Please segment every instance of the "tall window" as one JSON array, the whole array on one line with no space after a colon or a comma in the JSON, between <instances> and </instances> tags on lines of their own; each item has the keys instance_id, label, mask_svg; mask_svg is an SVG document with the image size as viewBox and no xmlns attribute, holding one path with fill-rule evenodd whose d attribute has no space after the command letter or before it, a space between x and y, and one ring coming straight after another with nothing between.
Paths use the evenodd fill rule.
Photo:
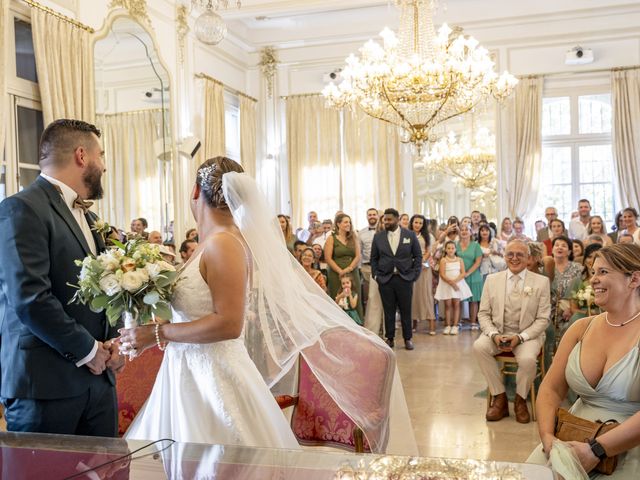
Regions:
<instances>
[{"instance_id":1,"label":"tall window","mask_svg":"<svg viewBox=\"0 0 640 480\"><path fill-rule=\"evenodd\" d=\"M555 206L558 210L558 215L567 225L577 207L578 200L584 198L590 200L592 207L592 214L602 216L608 226L612 225L616 211L614 185L611 127L611 94L607 92L600 93L559 95L543 97L542 154L541 187L535 211L535 219L544 218L544 207Z\"/></svg>"},{"instance_id":2,"label":"tall window","mask_svg":"<svg viewBox=\"0 0 640 480\"><path fill-rule=\"evenodd\" d=\"M39 175L38 156L39 140L44 127L37 76L29 8L12 2L10 13L13 19L9 23L10 30L8 37L11 43L7 46L9 53L7 67L7 84L9 99L8 127L4 152L0 152L0 200L22 189L32 183Z\"/></svg>"},{"instance_id":3,"label":"tall window","mask_svg":"<svg viewBox=\"0 0 640 480\"><path fill-rule=\"evenodd\" d=\"M240 145L240 111L238 96L225 92L225 140L226 156L240 163L241 162Z\"/></svg>"}]
</instances>

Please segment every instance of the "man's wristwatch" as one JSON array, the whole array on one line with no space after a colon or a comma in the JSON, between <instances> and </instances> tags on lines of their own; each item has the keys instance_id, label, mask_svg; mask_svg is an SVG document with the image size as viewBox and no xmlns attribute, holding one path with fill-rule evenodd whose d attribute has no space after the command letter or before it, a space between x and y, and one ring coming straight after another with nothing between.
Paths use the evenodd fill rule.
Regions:
<instances>
[{"instance_id":1,"label":"man's wristwatch","mask_svg":"<svg viewBox=\"0 0 640 480\"><path fill-rule=\"evenodd\" d=\"M589 441L589 445L594 455L601 461L608 457L602 445L595 439L590 439Z\"/></svg>"},{"instance_id":2,"label":"man's wristwatch","mask_svg":"<svg viewBox=\"0 0 640 480\"><path fill-rule=\"evenodd\" d=\"M518 334L516 335L519 341L519 344L523 344L525 341L522 335Z\"/></svg>"}]
</instances>

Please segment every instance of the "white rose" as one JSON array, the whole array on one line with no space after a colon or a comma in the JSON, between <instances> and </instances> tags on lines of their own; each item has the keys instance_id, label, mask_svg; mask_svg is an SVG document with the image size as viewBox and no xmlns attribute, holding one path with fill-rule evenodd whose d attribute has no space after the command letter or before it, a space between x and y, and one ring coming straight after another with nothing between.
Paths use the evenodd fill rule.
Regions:
<instances>
[{"instance_id":1,"label":"white rose","mask_svg":"<svg viewBox=\"0 0 640 480\"><path fill-rule=\"evenodd\" d=\"M89 273L89 269L85 266L83 266L80 272L79 277L80 281L85 280Z\"/></svg>"},{"instance_id":2,"label":"white rose","mask_svg":"<svg viewBox=\"0 0 640 480\"><path fill-rule=\"evenodd\" d=\"M145 282L145 277L147 277L146 271L143 276L142 271L132 271L128 272L125 272L122 277L121 284L122 288L130 292L134 292L140 289Z\"/></svg>"},{"instance_id":3,"label":"white rose","mask_svg":"<svg viewBox=\"0 0 640 480\"><path fill-rule=\"evenodd\" d=\"M145 265L145 269L149 277L153 280L157 278L161 271L161 266L157 263L148 263Z\"/></svg>"},{"instance_id":4,"label":"white rose","mask_svg":"<svg viewBox=\"0 0 640 480\"><path fill-rule=\"evenodd\" d=\"M101 278L99 282L100 287L108 296L112 296L120 292L122 289L117 278L114 274L108 274Z\"/></svg>"},{"instance_id":5,"label":"white rose","mask_svg":"<svg viewBox=\"0 0 640 480\"><path fill-rule=\"evenodd\" d=\"M100 255L99 259L104 268L110 272L114 272L119 266L119 261L116 257L111 250Z\"/></svg>"}]
</instances>

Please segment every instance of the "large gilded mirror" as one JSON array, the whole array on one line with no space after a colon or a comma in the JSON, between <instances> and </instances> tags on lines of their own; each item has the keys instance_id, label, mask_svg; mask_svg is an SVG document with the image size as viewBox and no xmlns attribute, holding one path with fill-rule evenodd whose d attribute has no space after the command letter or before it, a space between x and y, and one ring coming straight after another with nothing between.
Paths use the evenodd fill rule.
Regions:
<instances>
[{"instance_id":1,"label":"large gilded mirror","mask_svg":"<svg viewBox=\"0 0 640 480\"><path fill-rule=\"evenodd\" d=\"M111 224L126 231L130 230L131 219L143 217L148 221L148 229L161 231L164 240L171 240L172 211L169 207L171 203L171 169L174 147L171 123L171 87L169 74L162 61L152 32L122 10L111 12L103 28L96 36L94 47L96 124L102 130L107 172L105 179L105 196L99 207L101 216Z\"/></svg>"}]
</instances>

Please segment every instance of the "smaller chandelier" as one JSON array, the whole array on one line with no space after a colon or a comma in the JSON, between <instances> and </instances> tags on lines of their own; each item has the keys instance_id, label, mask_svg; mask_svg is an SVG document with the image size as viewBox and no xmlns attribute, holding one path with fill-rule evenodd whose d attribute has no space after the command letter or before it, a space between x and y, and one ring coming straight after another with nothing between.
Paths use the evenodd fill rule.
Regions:
<instances>
[{"instance_id":1,"label":"smaller chandelier","mask_svg":"<svg viewBox=\"0 0 640 480\"><path fill-rule=\"evenodd\" d=\"M219 43L226 37L227 31L227 27L224 21L217 12L220 8L224 9L228 8L229 0L192 0L192 7L205 11L196 19L194 27L195 34L200 42L210 45L215 45ZM237 0L236 5L239 9L241 6L241 1Z\"/></svg>"},{"instance_id":2,"label":"smaller chandelier","mask_svg":"<svg viewBox=\"0 0 640 480\"><path fill-rule=\"evenodd\" d=\"M472 191L481 189L496 180L496 167L495 136L491 134L487 128L479 128L476 133L469 136L463 136L459 139L451 132L433 144L423 162L419 162L414 166L421 168L434 169L452 177L455 183L459 184Z\"/></svg>"}]
</instances>

